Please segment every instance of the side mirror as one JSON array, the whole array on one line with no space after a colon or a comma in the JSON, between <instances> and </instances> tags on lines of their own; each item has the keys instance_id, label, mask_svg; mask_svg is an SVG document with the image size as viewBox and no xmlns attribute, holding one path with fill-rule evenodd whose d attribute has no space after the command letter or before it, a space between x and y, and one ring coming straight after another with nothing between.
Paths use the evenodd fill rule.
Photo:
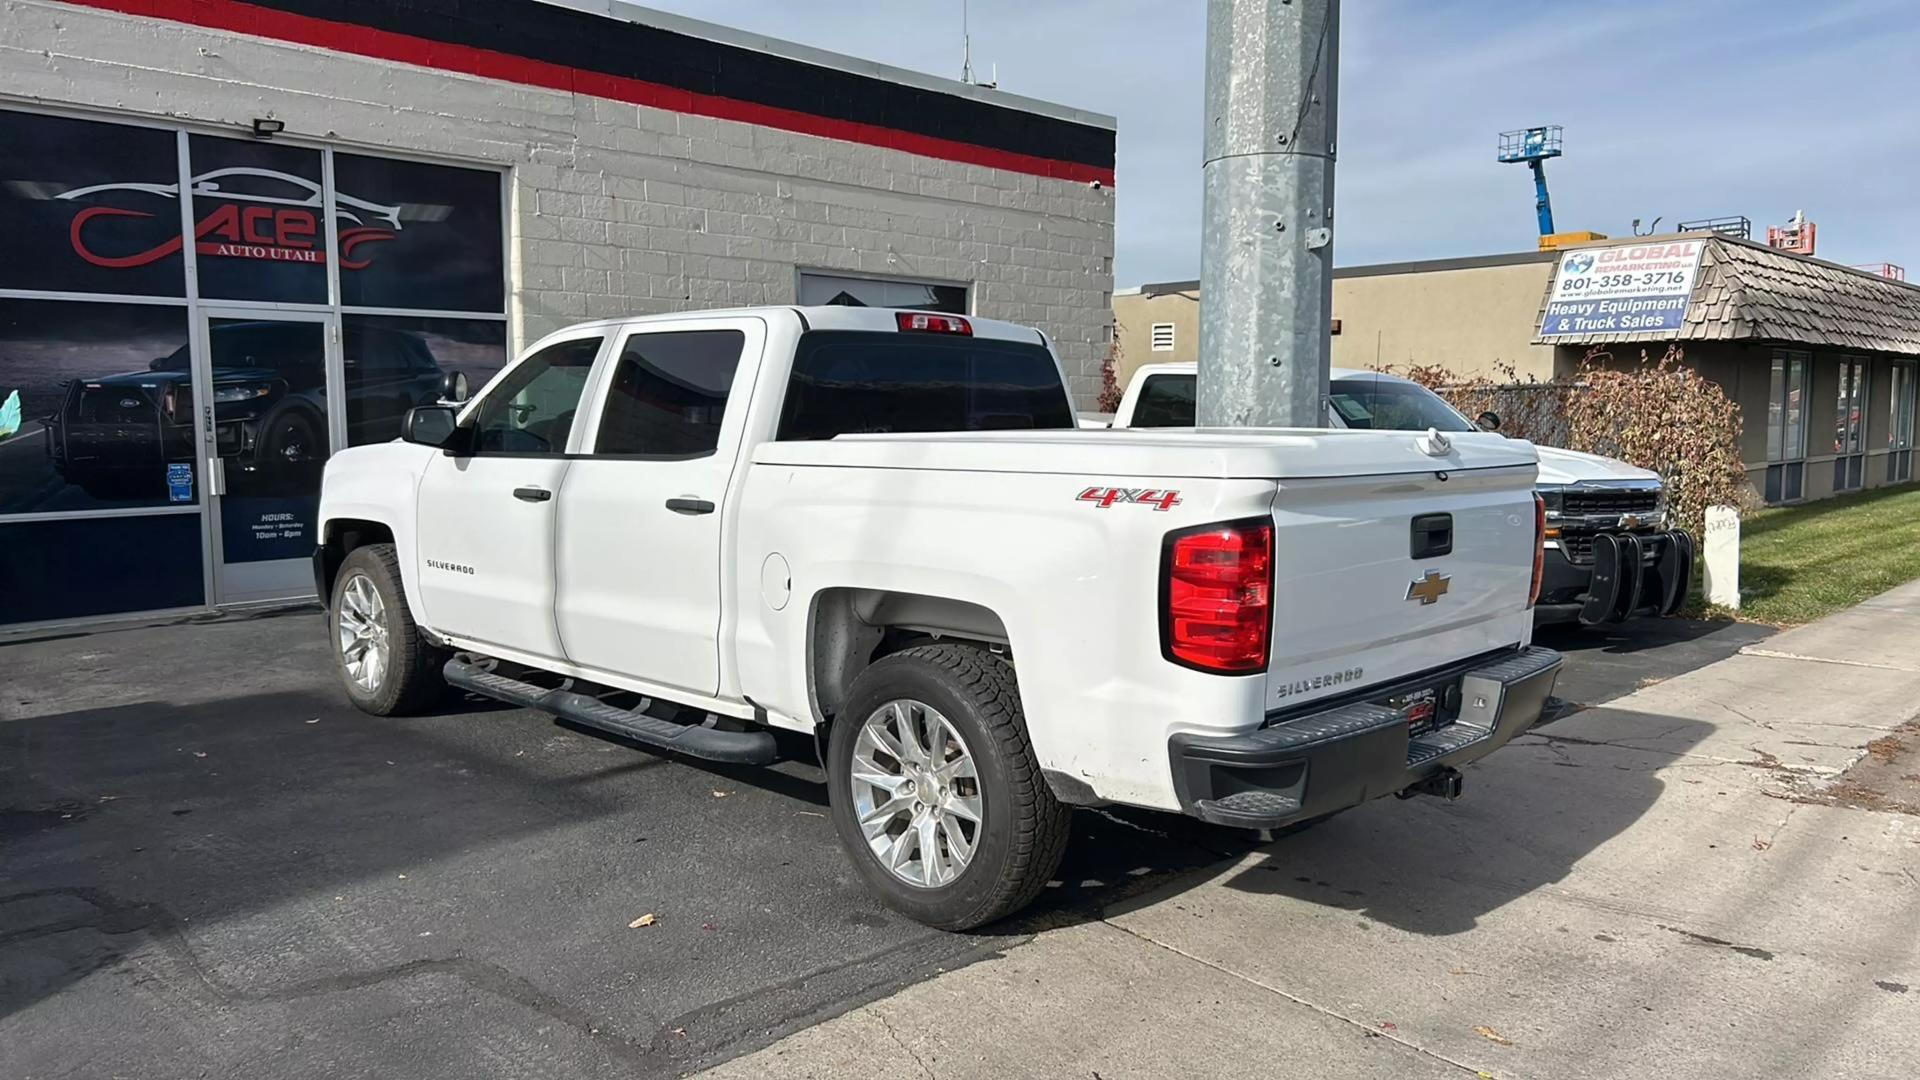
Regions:
<instances>
[{"instance_id":1,"label":"side mirror","mask_svg":"<svg viewBox=\"0 0 1920 1080\"><path fill-rule=\"evenodd\" d=\"M1477 419L1477 426L1485 431L1497 431L1500 426L1500 417L1496 412L1486 411L1481 413Z\"/></svg>"},{"instance_id":2,"label":"side mirror","mask_svg":"<svg viewBox=\"0 0 1920 1080\"><path fill-rule=\"evenodd\" d=\"M452 450L457 431L456 422L456 410L448 406L429 405L411 407L402 420L401 435L402 441L442 449Z\"/></svg>"},{"instance_id":3,"label":"side mirror","mask_svg":"<svg viewBox=\"0 0 1920 1080\"><path fill-rule=\"evenodd\" d=\"M465 402L469 396L469 382L463 371L453 370L445 373L440 381L439 394L440 400L461 403Z\"/></svg>"}]
</instances>

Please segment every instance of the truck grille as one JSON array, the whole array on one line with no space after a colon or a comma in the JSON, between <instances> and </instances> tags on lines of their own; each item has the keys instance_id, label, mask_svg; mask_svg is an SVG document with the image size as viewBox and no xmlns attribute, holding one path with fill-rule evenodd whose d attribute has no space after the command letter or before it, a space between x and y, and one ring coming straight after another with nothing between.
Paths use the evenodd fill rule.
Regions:
<instances>
[{"instance_id":1,"label":"truck grille","mask_svg":"<svg viewBox=\"0 0 1920 1080\"><path fill-rule=\"evenodd\" d=\"M1581 565L1589 564L1592 560L1592 550L1595 534L1589 533L1572 534L1563 532L1560 541L1563 550L1569 561Z\"/></svg>"},{"instance_id":2,"label":"truck grille","mask_svg":"<svg viewBox=\"0 0 1920 1080\"><path fill-rule=\"evenodd\" d=\"M1624 530L1610 529L1591 532L1563 532L1559 541L1563 551L1569 561L1576 565L1590 565L1593 560L1593 548L1595 537L1602 531L1617 534L1631 532L1645 537L1652 531L1646 529Z\"/></svg>"},{"instance_id":3,"label":"truck grille","mask_svg":"<svg viewBox=\"0 0 1920 1080\"><path fill-rule=\"evenodd\" d=\"M142 390L111 387L85 387L71 412L74 419L82 423L109 424L152 424L158 421L158 412L151 399Z\"/></svg>"},{"instance_id":4,"label":"truck grille","mask_svg":"<svg viewBox=\"0 0 1920 1080\"><path fill-rule=\"evenodd\" d=\"M1565 514L1573 515L1640 513L1650 513L1656 509L1660 496L1659 491L1636 489L1570 489L1563 496Z\"/></svg>"}]
</instances>

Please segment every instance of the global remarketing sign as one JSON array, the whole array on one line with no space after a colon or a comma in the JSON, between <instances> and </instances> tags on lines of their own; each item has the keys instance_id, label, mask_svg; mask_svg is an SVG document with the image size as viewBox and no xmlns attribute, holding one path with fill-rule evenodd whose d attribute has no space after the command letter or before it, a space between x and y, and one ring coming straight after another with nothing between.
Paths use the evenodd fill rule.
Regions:
<instances>
[{"instance_id":1,"label":"global remarketing sign","mask_svg":"<svg viewBox=\"0 0 1920 1080\"><path fill-rule=\"evenodd\" d=\"M1680 329L1683 324L1688 302L1694 286L1704 244L1703 240L1677 240L1571 251L1562 253L1542 319L1539 336L1546 338L1604 333L1641 333Z\"/></svg>"}]
</instances>

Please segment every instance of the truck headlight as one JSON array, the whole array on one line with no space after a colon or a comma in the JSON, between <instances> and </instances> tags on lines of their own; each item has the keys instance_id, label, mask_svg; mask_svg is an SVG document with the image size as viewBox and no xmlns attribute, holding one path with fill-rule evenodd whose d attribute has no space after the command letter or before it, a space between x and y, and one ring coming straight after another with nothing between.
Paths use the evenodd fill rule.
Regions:
<instances>
[{"instance_id":1,"label":"truck headlight","mask_svg":"<svg viewBox=\"0 0 1920 1080\"><path fill-rule=\"evenodd\" d=\"M1541 501L1543 510L1542 521L1542 537L1549 544L1557 542L1561 534L1560 520L1562 515L1564 491L1560 488L1549 486L1538 486L1535 491Z\"/></svg>"},{"instance_id":2,"label":"truck headlight","mask_svg":"<svg viewBox=\"0 0 1920 1080\"><path fill-rule=\"evenodd\" d=\"M230 403L248 401L268 396L272 392L270 386L255 384L215 388L213 396L215 403Z\"/></svg>"}]
</instances>

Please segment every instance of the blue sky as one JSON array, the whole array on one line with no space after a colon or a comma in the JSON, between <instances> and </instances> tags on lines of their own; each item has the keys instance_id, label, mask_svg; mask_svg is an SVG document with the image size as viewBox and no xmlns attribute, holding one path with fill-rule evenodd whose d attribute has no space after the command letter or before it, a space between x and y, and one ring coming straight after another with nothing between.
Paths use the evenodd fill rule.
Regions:
<instances>
[{"instance_id":1,"label":"blue sky","mask_svg":"<svg viewBox=\"0 0 1920 1080\"><path fill-rule=\"evenodd\" d=\"M1521 250L1535 245L1531 182L1524 167L1493 161L1496 132L1547 122L1566 126L1567 155L1548 165L1558 227L1628 235L1632 219L1676 221L1730 214L1752 217L1758 234L1802 208L1819 226L1819 256L1846 263L1901 262L1920 280L1920 117L1920 2L1909 0L1593 0L1583 3L1504 0L1345 0L1342 26L1336 262L1345 265ZM995 62L1007 90L1116 115L1119 121L1116 278L1119 286L1197 276L1200 209L1200 125L1205 7L1201 0L972 0L973 56L981 78ZM931 73L958 76L961 0L647 0L655 7Z\"/></svg>"}]
</instances>

